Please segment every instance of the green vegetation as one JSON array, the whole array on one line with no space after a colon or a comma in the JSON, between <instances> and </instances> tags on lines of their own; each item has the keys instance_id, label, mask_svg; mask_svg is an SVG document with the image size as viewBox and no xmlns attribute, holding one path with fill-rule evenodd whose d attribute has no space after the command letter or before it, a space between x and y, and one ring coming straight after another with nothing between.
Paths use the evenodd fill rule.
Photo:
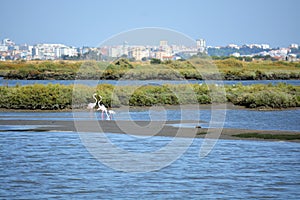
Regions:
<instances>
[{"instance_id":1,"label":"green vegetation","mask_svg":"<svg viewBox=\"0 0 300 200\"><path fill-rule=\"evenodd\" d=\"M108 84L101 84L96 87L91 87L83 85L64 85L54 84L44 85L34 84L36 85L16 86L12 87L0 86L0 108L15 109L43 109L48 110L78 108L85 108L89 102L94 102L92 95L95 91L102 96L104 104L110 107L116 107L121 105L134 106L168 105L189 104L198 104L223 103L230 102L236 105L240 105L250 108L277 109L295 107L300 107L300 86L295 86L283 84L273 85L254 85L246 86L240 85L223 87L212 85L187 84L177 85L167 85L123 86L116 86Z\"/></svg>"},{"instance_id":2,"label":"green vegetation","mask_svg":"<svg viewBox=\"0 0 300 200\"><path fill-rule=\"evenodd\" d=\"M56 85L27 85L29 86L18 87L20 86L12 87L3 87L5 86L0 87L0 92L1 96L0 101L0 108L17 109L45 109L49 110L69 108L71 107L72 93L72 89L70 86Z\"/></svg>"},{"instance_id":3,"label":"green vegetation","mask_svg":"<svg viewBox=\"0 0 300 200\"><path fill-rule=\"evenodd\" d=\"M76 79L111 79L116 80L121 78L128 79L137 79L141 80L150 79L196 79L200 80L205 79L243 80L258 80L267 79L271 80L278 79L300 79L300 62L270 61L255 61L249 62L243 61L233 58L214 60L209 60L209 58L195 58L190 60L162 61L155 59L145 62L129 62L126 58L122 58L111 63L91 61L24 61L0 62L0 75L8 79L69 79L69 80Z\"/></svg>"},{"instance_id":4,"label":"green vegetation","mask_svg":"<svg viewBox=\"0 0 300 200\"><path fill-rule=\"evenodd\" d=\"M298 134L271 134L255 133L241 133L243 134L239 134L233 135L233 136L241 138L253 138L266 139L270 139L287 140L298 140L300 139L300 135Z\"/></svg>"},{"instance_id":5,"label":"green vegetation","mask_svg":"<svg viewBox=\"0 0 300 200\"><path fill-rule=\"evenodd\" d=\"M150 64L161 64L161 60L160 59L152 58L150 62Z\"/></svg>"},{"instance_id":6,"label":"green vegetation","mask_svg":"<svg viewBox=\"0 0 300 200\"><path fill-rule=\"evenodd\" d=\"M197 135L206 135L208 133L204 131L200 131L202 132L197 132L196 136Z\"/></svg>"},{"instance_id":7,"label":"green vegetation","mask_svg":"<svg viewBox=\"0 0 300 200\"><path fill-rule=\"evenodd\" d=\"M79 68L81 66L81 62L75 62L67 61L69 62L61 61L16 61L12 62L0 62L0 75L6 78L10 79L34 79L38 80L49 79L71 79L75 77L76 72Z\"/></svg>"},{"instance_id":8,"label":"green vegetation","mask_svg":"<svg viewBox=\"0 0 300 200\"><path fill-rule=\"evenodd\" d=\"M226 96L228 101L234 103L232 104L244 106L248 108L281 108L298 107L300 104L300 90L299 86L294 86L281 83L275 86L271 85L261 85L263 84L245 86L241 85L231 86L226 86Z\"/></svg>"}]
</instances>

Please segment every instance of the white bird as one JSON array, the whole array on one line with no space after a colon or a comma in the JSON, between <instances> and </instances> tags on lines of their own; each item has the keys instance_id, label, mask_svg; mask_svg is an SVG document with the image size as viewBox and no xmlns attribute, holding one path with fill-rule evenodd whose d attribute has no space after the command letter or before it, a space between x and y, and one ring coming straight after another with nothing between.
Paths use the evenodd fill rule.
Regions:
<instances>
[{"instance_id":1,"label":"white bird","mask_svg":"<svg viewBox=\"0 0 300 200\"><path fill-rule=\"evenodd\" d=\"M98 102L98 107L97 111L101 111L102 113L102 121L104 118L104 111L107 117L108 120L110 118L108 114L107 109L103 103L101 105L102 98L103 97L99 95L100 99Z\"/></svg>"},{"instance_id":2,"label":"white bird","mask_svg":"<svg viewBox=\"0 0 300 200\"><path fill-rule=\"evenodd\" d=\"M87 109L89 109L91 111L94 109L97 104L97 100L96 95L98 94L94 93L93 95L93 99L95 99L95 103L89 103L87 107Z\"/></svg>"},{"instance_id":3,"label":"white bird","mask_svg":"<svg viewBox=\"0 0 300 200\"><path fill-rule=\"evenodd\" d=\"M114 119L113 118L113 115L117 113L116 112L112 110L108 110L110 120Z\"/></svg>"}]
</instances>

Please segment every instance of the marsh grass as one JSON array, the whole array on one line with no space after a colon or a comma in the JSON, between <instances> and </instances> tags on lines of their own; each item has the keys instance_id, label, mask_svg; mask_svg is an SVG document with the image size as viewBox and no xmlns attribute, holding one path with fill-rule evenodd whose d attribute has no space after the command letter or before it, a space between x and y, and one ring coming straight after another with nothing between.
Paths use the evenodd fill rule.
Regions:
<instances>
[{"instance_id":1,"label":"marsh grass","mask_svg":"<svg viewBox=\"0 0 300 200\"><path fill-rule=\"evenodd\" d=\"M296 107L300 106L300 87L296 86L288 85L284 83L280 83L276 85L268 84L270 85L263 85L261 84L244 86L240 84L235 86L226 86L226 96L228 101L236 105L240 105L249 108L283 108Z\"/></svg>"},{"instance_id":2,"label":"marsh grass","mask_svg":"<svg viewBox=\"0 0 300 200\"><path fill-rule=\"evenodd\" d=\"M240 84L233 86L227 85L223 87L212 85L187 84L171 85L155 85L133 86L116 86L108 84L101 84L93 87L82 85L67 85L53 84L43 85L39 84L22 86L17 85L13 87L0 86L0 107L10 109L46 109L51 110L58 109L85 108L89 102L95 102L91 95L95 92L103 97L103 103L110 107L117 107L122 105L129 106L142 106L165 105L192 104L196 104L225 103L230 102L236 105L240 105L249 108L265 108L276 109L296 107L300 107L300 86L294 86L281 83L276 85L254 85L244 86Z\"/></svg>"},{"instance_id":3,"label":"marsh grass","mask_svg":"<svg viewBox=\"0 0 300 200\"><path fill-rule=\"evenodd\" d=\"M202 132L197 132L196 136L197 135L206 135L208 133L204 131L200 131Z\"/></svg>"},{"instance_id":4,"label":"marsh grass","mask_svg":"<svg viewBox=\"0 0 300 200\"><path fill-rule=\"evenodd\" d=\"M257 133L253 132L255 133L244 133L233 135L233 136L241 138L251 138L266 139L270 139L287 140L298 140L300 139L300 135L298 134L269 134Z\"/></svg>"},{"instance_id":5,"label":"marsh grass","mask_svg":"<svg viewBox=\"0 0 300 200\"><path fill-rule=\"evenodd\" d=\"M106 62L86 61L10 61L0 62L0 74L6 78L11 79L99 79L111 79L116 80L121 78L142 80L151 79L175 80L182 79L198 79L196 80L211 79L238 80L285 79L300 79L300 62L291 62L279 61L275 62L269 61L260 61L246 62L231 58L222 60L198 59L200 58L187 61L166 61L159 64L151 64L148 62L130 62L125 59L120 59L110 63Z\"/></svg>"}]
</instances>

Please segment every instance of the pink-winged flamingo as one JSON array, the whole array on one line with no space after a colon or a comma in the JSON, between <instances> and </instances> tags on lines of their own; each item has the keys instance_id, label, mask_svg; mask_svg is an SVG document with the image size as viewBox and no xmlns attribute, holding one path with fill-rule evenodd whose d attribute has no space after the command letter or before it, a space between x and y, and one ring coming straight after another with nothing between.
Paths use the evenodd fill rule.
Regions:
<instances>
[{"instance_id":1,"label":"pink-winged flamingo","mask_svg":"<svg viewBox=\"0 0 300 200\"><path fill-rule=\"evenodd\" d=\"M102 113L102 121L104 118L104 111L107 117L107 119L110 119L108 114L107 109L103 103L101 105L102 98L103 97L99 95L100 99L98 102L98 107L97 111L99 111L99 109Z\"/></svg>"}]
</instances>

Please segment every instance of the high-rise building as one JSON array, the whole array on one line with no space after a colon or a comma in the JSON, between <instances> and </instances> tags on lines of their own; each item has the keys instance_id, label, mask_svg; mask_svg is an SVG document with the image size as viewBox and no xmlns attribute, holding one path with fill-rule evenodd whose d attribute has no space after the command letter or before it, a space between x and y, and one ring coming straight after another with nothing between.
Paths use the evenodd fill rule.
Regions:
<instances>
[{"instance_id":1,"label":"high-rise building","mask_svg":"<svg viewBox=\"0 0 300 200\"><path fill-rule=\"evenodd\" d=\"M196 42L196 47L198 51L204 53L202 52L206 52L206 41L203 39L197 39Z\"/></svg>"},{"instance_id":2,"label":"high-rise building","mask_svg":"<svg viewBox=\"0 0 300 200\"><path fill-rule=\"evenodd\" d=\"M35 45L32 49L32 57L35 58L39 58L39 48L36 46Z\"/></svg>"},{"instance_id":3,"label":"high-rise building","mask_svg":"<svg viewBox=\"0 0 300 200\"><path fill-rule=\"evenodd\" d=\"M197 39L196 42L197 48L204 47L205 49L206 45L206 41L203 39Z\"/></svg>"},{"instance_id":4,"label":"high-rise building","mask_svg":"<svg viewBox=\"0 0 300 200\"><path fill-rule=\"evenodd\" d=\"M127 55L128 57L128 43L129 42L125 41L123 43L122 51L122 55Z\"/></svg>"}]
</instances>

